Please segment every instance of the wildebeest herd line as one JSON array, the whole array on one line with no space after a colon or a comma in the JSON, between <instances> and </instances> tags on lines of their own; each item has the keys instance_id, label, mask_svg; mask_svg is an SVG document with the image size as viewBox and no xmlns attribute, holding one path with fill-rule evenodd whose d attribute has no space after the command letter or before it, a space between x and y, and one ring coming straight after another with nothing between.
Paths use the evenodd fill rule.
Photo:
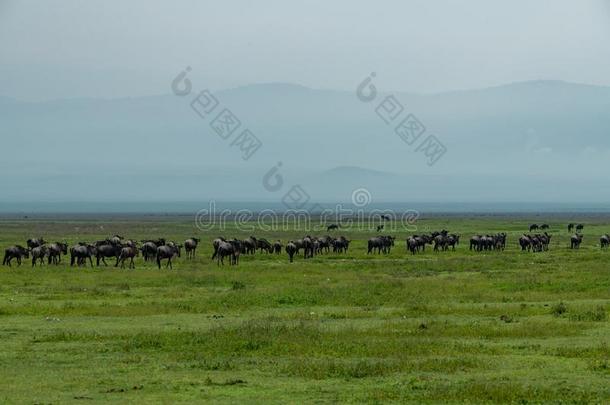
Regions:
<instances>
[{"instance_id":1,"label":"wildebeest herd line","mask_svg":"<svg viewBox=\"0 0 610 405\"><path fill-rule=\"evenodd\" d=\"M125 268L126 262L131 269L135 268L135 258L141 255L145 262L155 262L160 270L163 260L166 268L173 268L171 260L181 256L183 248L187 259L194 259L201 240L192 236L181 244L161 238L136 241L116 235L96 242L80 242L70 247L65 242L47 242L41 237L28 239L25 246L15 245L5 249L3 265L11 266L12 259L20 266L23 258L31 258L32 267L46 263L50 265L60 265L62 256L70 255L70 266L86 266L87 262L92 266L95 257L97 267L101 264L107 265L106 259L114 259L114 267ZM347 252L351 241L343 236L335 237L330 236L314 237L308 235L300 239L291 240L284 244L279 240L271 242L264 238L249 237L244 239L218 237L212 241L213 252L211 259L216 260L218 265L223 265L226 258L230 265L238 265L240 256L244 254L249 255L257 252L280 255L283 249L291 262L302 252L304 259L331 252L340 254ZM414 255L425 251L427 245L432 245L435 252L442 251L455 250L460 241L460 235L442 230L428 234L412 235L406 239L406 250ZM522 251L540 252L548 250L552 236L546 232L531 234L534 230L549 230L548 224L531 224L529 228L530 233L521 235L517 241ZM473 235L469 241L469 250L477 252L490 251L503 251L507 243L507 234L503 232L498 234ZM395 245L395 237L387 235L377 235L367 240L367 254L388 254ZM570 249L578 249L582 242L584 225L570 223L567 232L577 231L570 236ZM600 237L600 248L608 248L610 244L610 236L606 234ZM339 229L338 225L332 224L327 231Z\"/></svg>"}]
</instances>

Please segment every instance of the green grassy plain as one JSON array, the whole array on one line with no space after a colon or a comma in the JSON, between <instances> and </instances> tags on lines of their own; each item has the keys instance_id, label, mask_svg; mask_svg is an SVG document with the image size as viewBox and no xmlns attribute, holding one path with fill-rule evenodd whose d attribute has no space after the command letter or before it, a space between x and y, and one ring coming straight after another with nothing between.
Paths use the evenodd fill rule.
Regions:
<instances>
[{"instance_id":1,"label":"green grassy plain","mask_svg":"<svg viewBox=\"0 0 610 405\"><path fill-rule=\"evenodd\" d=\"M444 228L464 235L456 252L408 254L403 243L408 232L391 232L400 239L390 255L366 255L365 241L374 231L337 231L354 240L348 254L319 256L311 260L288 263L286 254L243 256L239 267L219 267L210 260L212 239L220 235L241 237L250 234L286 241L306 232L277 232L197 231L190 217L152 217L101 219L4 219L0 221L0 248L23 242L29 237L43 235L48 240L95 240L116 233L137 239L159 236L179 240L198 235L204 239L195 260L178 259L172 272L138 260L136 271L107 268L74 268L59 266L0 268L0 403L140 402L155 403L206 402L260 403L353 402L474 403L499 402L526 403L610 403L610 251L600 251L598 237L610 229L610 217L585 217L585 238L580 251L567 250L568 236L563 218L476 217L436 217L418 221L419 232ZM530 222L548 222L554 235L549 253L520 253L516 240ZM508 248L505 252L473 253L467 249L470 234L508 231Z\"/></svg>"}]
</instances>

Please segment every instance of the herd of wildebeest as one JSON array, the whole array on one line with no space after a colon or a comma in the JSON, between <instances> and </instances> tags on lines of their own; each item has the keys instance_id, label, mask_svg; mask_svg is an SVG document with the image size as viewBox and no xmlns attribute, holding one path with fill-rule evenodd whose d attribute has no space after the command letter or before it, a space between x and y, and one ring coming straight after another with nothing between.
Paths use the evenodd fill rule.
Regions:
<instances>
[{"instance_id":1,"label":"herd of wildebeest","mask_svg":"<svg viewBox=\"0 0 610 405\"><path fill-rule=\"evenodd\" d=\"M15 245L5 249L3 265L10 266L13 259L21 266L23 258L31 258L32 267L46 263L56 265L60 264L62 256L70 255L70 266L82 266L88 263L93 267L93 258L98 266L102 264L107 265L106 259L113 259L115 267L124 268L128 261L129 268L135 268L134 259L141 255L145 262L155 262L160 270L163 260L168 268L172 268L172 260L176 257L181 257L183 248L187 259L195 258L200 239L192 237L180 244L163 238L136 241L117 235L94 242L80 242L70 247L65 242L47 242L42 237L28 239L25 246ZM314 237L308 235L301 239L291 240L284 244L279 240L271 242L264 238L249 237L245 239L227 239L222 237L212 240L213 252L211 259L216 260L218 265L223 265L226 258L231 265L237 265L241 254L253 254L257 252L280 255L283 249L291 262L302 252L304 259L331 252L338 253L347 253L351 241L343 236L335 237L330 236ZM425 234L409 236L406 240L406 250L414 255L425 251L427 245L432 245L435 252L442 251L455 250L460 241L460 235L443 230ZM548 250L552 236L545 231L550 227L546 224L531 224L528 232L520 236L518 242L522 251L540 252ZM470 238L469 250L477 252L505 250L507 242L507 234L503 232L495 234L475 235ZM395 243L395 237L387 235L377 235L367 240L367 254L389 254ZM570 238L570 249L578 249L583 239L583 225L570 223L567 232L575 231ZM608 248L610 244L610 236L606 234L600 237L600 248ZM328 231L339 229L339 225L333 224L327 228ZM542 233L531 234L535 230L546 230Z\"/></svg>"}]
</instances>

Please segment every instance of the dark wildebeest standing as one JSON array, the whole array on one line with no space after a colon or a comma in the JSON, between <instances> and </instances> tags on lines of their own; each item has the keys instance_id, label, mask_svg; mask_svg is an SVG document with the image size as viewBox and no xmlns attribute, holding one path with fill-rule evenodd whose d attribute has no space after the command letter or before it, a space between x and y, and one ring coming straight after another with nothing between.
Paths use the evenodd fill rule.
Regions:
<instances>
[{"instance_id":1,"label":"dark wildebeest standing","mask_svg":"<svg viewBox=\"0 0 610 405\"><path fill-rule=\"evenodd\" d=\"M41 267L44 263L44 259L48 252L46 245L41 245L43 246L38 246L31 249L30 253L32 257L32 267L35 267L38 262Z\"/></svg>"},{"instance_id":2,"label":"dark wildebeest standing","mask_svg":"<svg viewBox=\"0 0 610 405\"><path fill-rule=\"evenodd\" d=\"M573 249L579 249L581 242L582 244L583 235L581 234L575 234L573 235L572 235L570 240L571 242L570 248Z\"/></svg>"},{"instance_id":3,"label":"dark wildebeest standing","mask_svg":"<svg viewBox=\"0 0 610 405\"><path fill-rule=\"evenodd\" d=\"M222 242L226 242L226 239L223 237L218 237L220 238L216 238L213 242L213 250L214 250L211 260L213 260L217 257L218 253L218 250Z\"/></svg>"},{"instance_id":4,"label":"dark wildebeest standing","mask_svg":"<svg viewBox=\"0 0 610 405\"><path fill-rule=\"evenodd\" d=\"M549 229L549 225L547 224L543 224L539 226L540 230L545 230Z\"/></svg>"},{"instance_id":5,"label":"dark wildebeest standing","mask_svg":"<svg viewBox=\"0 0 610 405\"><path fill-rule=\"evenodd\" d=\"M108 243L102 244L97 246L96 257L96 264L99 268L100 264L100 259L106 267L107 265L105 258L116 258L115 267L116 267L121 250L123 247L121 244Z\"/></svg>"},{"instance_id":6,"label":"dark wildebeest standing","mask_svg":"<svg viewBox=\"0 0 610 405\"><path fill-rule=\"evenodd\" d=\"M583 228L584 230L584 226L583 224L580 224L576 225L576 230L577 234L578 232L582 232Z\"/></svg>"},{"instance_id":7,"label":"dark wildebeest standing","mask_svg":"<svg viewBox=\"0 0 610 405\"><path fill-rule=\"evenodd\" d=\"M159 239L157 240L149 240L141 241L144 243L140 249L143 255L144 261L152 261L156 259L157 251L158 247L165 245L165 239Z\"/></svg>"},{"instance_id":8,"label":"dark wildebeest standing","mask_svg":"<svg viewBox=\"0 0 610 405\"><path fill-rule=\"evenodd\" d=\"M257 239L253 236L251 236L242 241L242 244L244 251L245 254L254 254L256 253L257 245Z\"/></svg>"},{"instance_id":9,"label":"dark wildebeest standing","mask_svg":"<svg viewBox=\"0 0 610 405\"><path fill-rule=\"evenodd\" d=\"M3 261L3 265L7 265L11 268L11 261L16 258L18 266L20 266L22 262L22 258L29 258L29 253L28 249L18 245L15 246L12 246L6 249L5 250L5 255Z\"/></svg>"},{"instance_id":10,"label":"dark wildebeest standing","mask_svg":"<svg viewBox=\"0 0 610 405\"><path fill-rule=\"evenodd\" d=\"M70 250L71 258L71 262L70 266L73 266L75 263L79 266L83 264L87 265L86 264L86 260L89 259L91 267L93 267L92 257L96 255L97 249L94 245L88 244L78 244L80 245L73 246Z\"/></svg>"},{"instance_id":11,"label":"dark wildebeest standing","mask_svg":"<svg viewBox=\"0 0 610 405\"><path fill-rule=\"evenodd\" d=\"M273 243L273 250L275 254L281 254L281 251L283 246L280 240L277 240L277 241Z\"/></svg>"},{"instance_id":12,"label":"dark wildebeest standing","mask_svg":"<svg viewBox=\"0 0 610 405\"><path fill-rule=\"evenodd\" d=\"M293 241L291 241L287 243L285 249L286 253L289 255L289 259L291 263L293 262L293 258L297 251L297 247Z\"/></svg>"},{"instance_id":13,"label":"dark wildebeest standing","mask_svg":"<svg viewBox=\"0 0 610 405\"><path fill-rule=\"evenodd\" d=\"M314 246L312 238L309 235L302 239L302 246L304 250L304 259L311 258L315 257L314 256L315 251L314 250Z\"/></svg>"},{"instance_id":14,"label":"dark wildebeest standing","mask_svg":"<svg viewBox=\"0 0 610 405\"><path fill-rule=\"evenodd\" d=\"M56 242L48 245L48 262L49 266L52 263L58 265L61 261L61 254L67 255L68 251L68 244L60 242Z\"/></svg>"},{"instance_id":15,"label":"dark wildebeest standing","mask_svg":"<svg viewBox=\"0 0 610 405\"><path fill-rule=\"evenodd\" d=\"M535 230L539 229L539 228L538 224L531 224L529 227L529 232L531 232Z\"/></svg>"},{"instance_id":16,"label":"dark wildebeest standing","mask_svg":"<svg viewBox=\"0 0 610 405\"><path fill-rule=\"evenodd\" d=\"M456 234L452 234L448 236L446 242L445 249L446 251L450 245L455 252L456 245L460 245L459 244L460 235Z\"/></svg>"},{"instance_id":17,"label":"dark wildebeest standing","mask_svg":"<svg viewBox=\"0 0 610 405\"><path fill-rule=\"evenodd\" d=\"M241 253L242 249L242 242L236 239L229 241L219 241L218 248L216 253L217 261L217 265L224 265L224 258L228 256L230 260L229 263L231 265L239 265L239 257Z\"/></svg>"},{"instance_id":18,"label":"dark wildebeest standing","mask_svg":"<svg viewBox=\"0 0 610 405\"><path fill-rule=\"evenodd\" d=\"M192 237L192 238L188 239L184 242L184 246L187 259L190 258L194 258L196 253L197 246L200 241L200 239Z\"/></svg>"},{"instance_id":19,"label":"dark wildebeest standing","mask_svg":"<svg viewBox=\"0 0 610 405\"><path fill-rule=\"evenodd\" d=\"M378 225L376 229L378 231L376 232L380 232L384 229L384 225L382 224L380 225Z\"/></svg>"},{"instance_id":20,"label":"dark wildebeest standing","mask_svg":"<svg viewBox=\"0 0 610 405\"><path fill-rule=\"evenodd\" d=\"M270 242L263 238L259 238L256 243L257 247L260 251L261 252L266 251L267 253L271 253L273 252L273 248Z\"/></svg>"},{"instance_id":21,"label":"dark wildebeest standing","mask_svg":"<svg viewBox=\"0 0 610 405\"><path fill-rule=\"evenodd\" d=\"M167 260L166 267L167 268L173 269L172 260L175 256L180 257L181 255L181 245L177 245L174 243L168 244L157 247L156 261L159 269L161 269L161 260Z\"/></svg>"},{"instance_id":22,"label":"dark wildebeest standing","mask_svg":"<svg viewBox=\"0 0 610 405\"><path fill-rule=\"evenodd\" d=\"M575 226L575 224L573 223L569 223L568 226L568 232L572 232Z\"/></svg>"},{"instance_id":23,"label":"dark wildebeest standing","mask_svg":"<svg viewBox=\"0 0 610 405\"><path fill-rule=\"evenodd\" d=\"M327 232L333 230L335 230L339 228L339 225L335 224L332 224L327 227Z\"/></svg>"},{"instance_id":24,"label":"dark wildebeest standing","mask_svg":"<svg viewBox=\"0 0 610 405\"><path fill-rule=\"evenodd\" d=\"M332 240L332 245L334 254L335 253L345 253L348 251L350 240L346 239L344 236L340 236L339 238Z\"/></svg>"},{"instance_id":25,"label":"dark wildebeest standing","mask_svg":"<svg viewBox=\"0 0 610 405\"><path fill-rule=\"evenodd\" d=\"M117 262L115 265L116 268L120 263L121 268L125 268L125 261L130 258L129 269L135 269L134 259L138 254L139 250L135 247L130 246L126 246L121 249Z\"/></svg>"},{"instance_id":26,"label":"dark wildebeest standing","mask_svg":"<svg viewBox=\"0 0 610 405\"><path fill-rule=\"evenodd\" d=\"M607 234L605 234L600 237L600 246L603 250L603 248L608 248L610 245L610 236Z\"/></svg>"}]
</instances>

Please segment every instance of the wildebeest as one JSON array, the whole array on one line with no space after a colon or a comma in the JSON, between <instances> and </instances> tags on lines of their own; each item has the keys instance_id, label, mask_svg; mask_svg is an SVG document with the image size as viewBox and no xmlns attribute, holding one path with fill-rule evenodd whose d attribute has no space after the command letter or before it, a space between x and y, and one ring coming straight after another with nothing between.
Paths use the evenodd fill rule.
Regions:
<instances>
[{"instance_id":1,"label":"wildebeest","mask_svg":"<svg viewBox=\"0 0 610 405\"><path fill-rule=\"evenodd\" d=\"M339 228L339 225L335 224L329 224L331 225L327 226L327 231L335 230Z\"/></svg>"},{"instance_id":2,"label":"wildebeest","mask_svg":"<svg viewBox=\"0 0 610 405\"><path fill-rule=\"evenodd\" d=\"M260 238L256 241L256 245L260 252L266 251L267 253L271 253L273 252L273 248L270 242L264 238Z\"/></svg>"},{"instance_id":3,"label":"wildebeest","mask_svg":"<svg viewBox=\"0 0 610 405\"><path fill-rule=\"evenodd\" d=\"M519 239L519 243L522 251L530 250L532 246L531 236L523 234Z\"/></svg>"},{"instance_id":4,"label":"wildebeest","mask_svg":"<svg viewBox=\"0 0 610 405\"><path fill-rule=\"evenodd\" d=\"M96 255L96 264L99 268L100 264L100 259L106 267L107 265L105 258L115 258L116 260L115 267L118 260L119 256L123 247L121 244L107 243L97 246L96 252L95 257Z\"/></svg>"},{"instance_id":5,"label":"wildebeest","mask_svg":"<svg viewBox=\"0 0 610 405\"><path fill-rule=\"evenodd\" d=\"M30 249L44 245L47 242L41 237L37 238L32 238L27 240L26 243L28 248Z\"/></svg>"},{"instance_id":6,"label":"wildebeest","mask_svg":"<svg viewBox=\"0 0 610 405\"><path fill-rule=\"evenodd\" d=\"M538 227L542 230L544 230L549 229L549 225L547 224L543 224Z\"/></svg>"},{"instance_id":7,"label":"wildebeest","mask_svg":"<svg viewBox=\"0 0 610 405\"><path fill-rule=\"evenodd\" d=\"M575 224L573 223L569 223L568 226L568 232L572 232L575 226Z\"/></svg>"},{"instance_id":8,"label":"wildebeest","mask_svg":"<svg viewBox=\"0 0 610 405\"><path fill-rule=\"evenodd\" d=\"M121 249L118 259L115 265L116 268L120 264L123 269L125 266L125 261L130 258L129 269L135 269L134 257L138 256L138 251L137 247L127 246L122 248Z\"/></svg>"},{"instance_id":9,"label":"wildebeest","mask_svg":"<svg viewBox=\"0 0 610 405\"><path fill-rule=\"evenodd\" d=\"M19 245L15 245L5 249L5 253L3 261L3 265L7 265L11 268L11 261L16 258L18 266L20 266L22 262L22 258L29 258L29 253L28 249Z\"/></svg>"},{"instance_id":10,"label":"wildebeest","mask_svg":"<svg viewBox=\"0 0 610 405\"><path fill-rule=\"evenodd\" d=\"M377 250L377 254L384 253L390 253L391 247L394 246L394 237L390 236L376 236L378 237L373 237L368 240L367 247L367 254L375 253Z\"/></svg>"},{"instance_id":11,"label":"wildebeest","mask_svg":"<svg viewBox=\"0 0 610 405\"><path fill-rule=\"evenodd\" d=\"M420 252L420 251L425 252L425 245L433 242L433 237L430 235L413 235L408 238L406 242L406 246L407 250L414 254Z\"/></svg>"},{"instance_id":12,"label":"wildebeest","mask_svg":"<svg viewBox=\"0 0 610 405\"><path fill-rule=\"evenodd\" d=\"M381 219L385 221L389 221L391 220L390 216L382 214L380 217Z\"/></svg>"},{"instance_id":13,"label":"wildebeest","mask_svg":"<svg viewBox=\"0 0 610 405\"><path fill-rule=\"evenodd\" d=\"M275 254L281 254L281 251L283 246L280 240L277 240L277 241L273 243L273 250Z\"/></svg>"},{"instance_id":14,"label":"wildebeest","mask_svg":"<svg viewBox=\"0 0 610 405\"><path fill-rule=\"evenodd\" d=\"M297 247L293 241L289 241L286 245L285 250L288 255L289 255L289 259L291 263L293 262L293 258L294 256L297 252Z\"/></svg>"},{"instance_id":15,"label":"wildebeest","mask_svg":"<svg viewBox=\"0 0 610 405\"><path fill-rule=\"evenodd\" d=\"M384 229L384 225L382 224L380 225L378 225L376 229L378 231L376 232L380 232Z\"/></svg>"},{"instance_id":16,"label":"wildebeest","mask_svg":"<svg viewBox=\"0 0 610 405\"><path fill-rule=\"evenodd\" d=\"M607 234L605 234L600 237L600 247L603 248L608 248L610 245L610 236Z\"/></svg>"},{"instance_id":17,"label":"wildebeest","mask_svg":"<svg viewBox=\"0 0 610 405\"><path fill-rule=\"evenodd\" d=\"M235 239L231 241L220 240L218 244L218 248L216 254L217 261L217 265L224 264L224 258L228 256L230 260L229 265L237 265L239 262L239 256L242 249L242 242Z\"/></svg>"},{"instance_id":18,"label":"wildebeest","mask_svg":"<svg viewBox=\"0 0 610 405\"><path fill-rule=\"evenodd\" d=\"M581 234L574 234L573 236L572 234L570 241L571 241L570 248L573 249L579 249L581 242L582 244L583 235Z\"/></svg>"},{"instance_id":19,"label":"wildebeest","mask_svg":"<svg viewBox=\"0 0 610 405\"><path fill-rule=\"evenodd\" d=\"M257 240L258 239L253 236L249 236L249 237L242 241L243 250L245 254L254 254L256 253L257 245Z\"/></svg>"},{"instance_id":20,"label":"wildebeest","mask_svg":"<svg viewBox=\"0 0 610 405\"><path fill-rule=\"evenodd\" d=\"M81 243L77 245L70 248L71 261L70 265L72 266L76 263L78 265L86 264L86 260L88 259L92 268L93 265L92 257L96 255L97 249L94 245L90 244Z\"/></svg>"},{"instance_id":21,"label":"wildebeest","mask_svg":"<svg viewBox=\"0 0 610 405\"><path fill-rule=\"evenodd\" d=\"M350 241L343 236L339 236L341 237L332 240L333 252L338 253L342 253L347 252L349 247Z\"/></svg>"},{"instance_id":22,"label":"wildebeest","mask_svg":"<svg viewBox=\"0 0 610 405\"><path fill-rule=\"evenodd\" d=\"M48 264L52 263L58 265L61 261L61 254L67 255L68 251L68 247L67 243L57 242L47 245L48 249L47 255L48 259Z\"/></svg>"},{"instance_id":23,"label":"wildebeest","mask_svg":"<svg viewBox=\"0 0 610 405\"><path fill-rule=\"evenodd\" d=\"M32 257L32 267L35 267L38 262L41 266L42 266L44 262L44 259L47 254L48 250L45 244L41 246L38 246L31 249L30 253Z\"/></svg>"},{"instance_id":24,"label":"wildebeest","mask_svg":"<svg viewBox=\"0 0 610 405\"><path fill-rule=\"evenodd\" d=\"M578 232L582 232L583 228L584 230L584 226L583 224L580 224L576 225L576 230L577 234Z\"/></svg>"},{"instance_id":25,"label":"wildebeest","mask_svg":"<svg viewBox=\"0 0 610 405\"><path fill-rule=\"evenodd\" d=\"M460 244L459 243L460 235L456 234L451 234L447 236L447 238L445 248L446 251L449 248L447 247L452 247L453 250L455 250L455 246Z\"/></svg>"},{"instance_id":26,"label":"wildebeest","mask_svg":"<svg viewBox=\"0 0 610 405\"><path fill-rule=\"evenodd\" d=\"M217 256L219 247L222 242L226 242L226 239L223 237L218 237L212 242L213 244L213 254L211 258L211 260L214 260Z\"/></svg>"},{"instance_id":27,"label":"wildebeest","mask_svg":"<svg viewBox=\"0 0 610 405\"><path fill-rule=\"evenodd\" d=\"M531 224L529 227L529 232L531 232L535 230L539 229L539 228L538 224Z\"/></svg>"},{"instance_id":28,"label":"wildebeest","mask_svg":"<svg viewBox=\"0 0 610 405\"><path fill-rule=\"evenodd\" d=\"M193 237L188 239L184 242L184 246L187 259L190 258L194 258L195 256L197 247L200 241L200 239Z\"/></svg>"},{"instance_id":29,"label":"wildebeest","mask_svg":"<svg viewBox=\"0 0 610 405\"><path fill-rule=\"evenodd\" d=\"M304 259L310 258L314 257L314 246L312 238L308 235L302 239L302 247L304 251Z\"/></svg>"},{"instance_id":30,"label":"wildebeest","mask_svg":"<svg viewBox=\"0 0 610 405\"><path fill-rule=\"evenodd\" d=\"M165 245L165 239L159 239L157 240L150 240L142 241L143 243L140 249L143 255L144 261L152 261L156 259L157 251L158 247Z\"/></svg>"},{"instance_id":31,"label":"wildebeest","mask_svg":"<svg viewBox=\"0 0 610 405\"><path fill-rule=\"evenodd\" d=\"M161 260L167 260L166 266L173 270L172 260L175 256L180 257L181 253L181 246L174 243L170 243L172 244L167 244L157 247L156 261L159 269L161 269Z\"/></svg>"}]
</instances>

